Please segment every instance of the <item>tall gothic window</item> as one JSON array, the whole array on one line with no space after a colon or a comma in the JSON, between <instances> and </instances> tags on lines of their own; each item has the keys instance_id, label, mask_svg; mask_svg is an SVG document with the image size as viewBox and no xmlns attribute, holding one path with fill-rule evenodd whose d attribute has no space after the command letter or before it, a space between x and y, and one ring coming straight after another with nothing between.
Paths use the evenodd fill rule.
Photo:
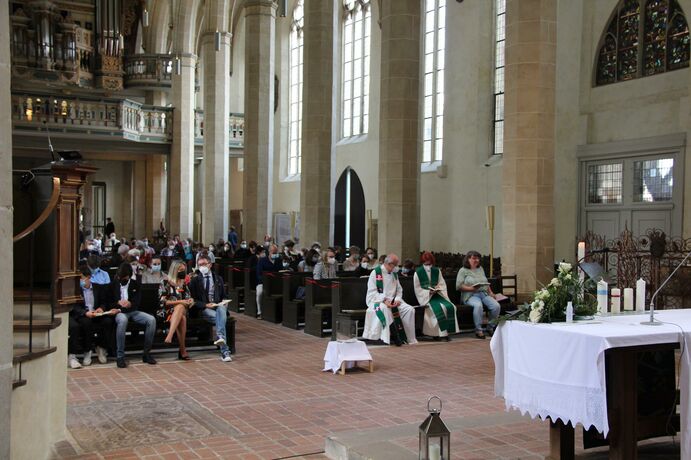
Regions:
<instances>
[{"instance_id":1,"label":"tall gothic window","mask_svg":"<svg viewBox=\"0 0 691 460\"><path fill-rule=\"evenodd\" d=\"M506 30L506 0L495 0L495 46L494 69L494 99L493 132L493 154L500 155L504 153L504 103L505 81L505 52Z\"/></svg>"},{"instance_id":2,"label":"tall gothic window","mask_svg":"<svg viewBox=\"0 0 691 460\"><path fill-rule=\"evenodd\" d=\"M446 0L425 0L424 25L424 114L423 123L423 163L437 162L442 160L443 138L444 92L445 42Z\"/></svg>"},{"instance_id":3,"label":"tall gothic window","mask_svg":"<svg viewBox=\"0 0 691 460\"><path fill-rule=\"evenodd\" d=\"M288 175L296 175L301 173L301 155L303 99L303 41L304 14L303 5L303 1L299 0L293 12L293 19L290 32L290 75L289 80L290 84L289 105L290 109L289 116L289 136Z\"/></svg>"},{"instance_id":4,"label":"tall gothic window","mask_svg":"<svg viewBox=\"0 0 691 460\"><path fill-rule=\"evenodd\" d=\"M370 50L371 14L370 0L344 0L343 53L343 84L342 93L343 115L342 134L344 138L364 134L368 132L369 112Z\"/></svg>"},{"instance_id":5,"label":"tall gothic window","mask_svg":"<svg viewBox=\"0 0 691 460\"><path fill-rule=\"evenodd\" d=\"M689 30L683 11L676 0L620 0L601 41L598 57L596 75L596 85L602 85L661 73L689 66L690 45Z\"/></svg>"}]
</instances>

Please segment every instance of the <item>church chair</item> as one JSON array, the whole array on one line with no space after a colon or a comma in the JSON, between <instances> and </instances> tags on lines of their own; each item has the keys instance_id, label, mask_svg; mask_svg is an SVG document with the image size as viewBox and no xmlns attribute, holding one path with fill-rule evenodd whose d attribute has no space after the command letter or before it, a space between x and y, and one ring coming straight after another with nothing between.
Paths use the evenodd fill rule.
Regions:
<instances>
[{"instance_id":1,"label":"church chair","mask_svg":"<svg viewBox=\"0 0 691 460\"><path fill-rule=\"evenodd\" d=\"M342 324L346 322L358 320L358 337L364 328L365 315L367 310L366 299L368 278L347 277L336 281L332 290L332 315L334 326L332 329L332 340L336 340L336 323Z\"/></svg>"},{"instance_id":2,"label":"church chair","mask_svg":"<svg viewBox=\"0 0 691 460\"><path fill-rule=\"evenodd\" d=\"M277 272L263 272L263 287L262 310L262 319L274 323L281 323L283 311L283 298L282 283L283 273Z\"/></svg>"},{"instance_id":3,"label":"church chair","mask_svg":"<svg viewBox=\"0 0 691 460\"><path fill-rule=\"evenodd\" d=\"M244 262L235 261L225 266L225 279L227 283L227 290L228 296L231 300L229 308L231 311L238 312L244 312L245 297L244 274L245 271Z\"/></svg>"},{"instance_id":4,"label":"church chair","mask_svg":"<svg viewBox=\"0 0 691 460\"><path fill-rule=\"evenodd\" d=\"M253 318L257 317L256 293L256 289L252 289L251 282L251 276L250 269L246 269L243 273L244 285L244 314Z\"/></svg>"},{"instance_id":5,"label":"church chair","mask_svg":"<svg viewBox=\"0 0 691 460\"><path fill-rule=\"evenodd\" d=\"M333 280L325 279L316 281L311 278L305 278L305 333L319 337L324 337L326 332L331 330L332 326L331 306L332 286Z\"/></svg>"},{"instance_id":6,"label":"church chair","mask_svg":"<svg viewBox=\"0 0 691 460\"><path fill-rule=\"evenodd\" d=\"M283 307L283 315L282 322L283 326L293 329L299 329L302 325L304 328L305 318L305 302L304 298L300 299L296 299L296 293L299 287L304 287L306 277L311 277L311 273L299 272L289 272L284 274L282 281Z\"/></svg>"}]
</instances>

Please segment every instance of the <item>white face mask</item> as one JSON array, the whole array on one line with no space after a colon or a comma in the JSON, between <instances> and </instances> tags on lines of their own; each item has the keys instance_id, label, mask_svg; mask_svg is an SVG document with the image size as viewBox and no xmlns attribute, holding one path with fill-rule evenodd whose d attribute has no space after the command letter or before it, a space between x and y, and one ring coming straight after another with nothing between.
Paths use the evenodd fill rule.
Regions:
<instances>
[{"instance_id":1,"label":"white face mask","mask_svg":"<svg viewBox=\"0 0 691 460\"><path fill-rule=\"evenodd\" d=\"M247 245L246 244L242 244L239 246L243 249L247 249Z\"/></svg>"},{"instance_id":2,"label":"white face mask","mask_svg":"<svg viewBox=\"0 0 691 460\"><path fill-rule=\"evenodd\" d=\"M367 269L368 268L368 264L367 262L363 262L360 264L363 269Z\"/></svg>"},{"instance_id":3,"label":"white face mask","mask_svg":"<svg viewBox=\"0 0 691 460\"><path fill-rule=\"evenodd\" d=\"M199 267L199 270L202 275L207 275L209 272L209 267L207 266L203 266Z\"/></svg>"},{"instance_id":4,"label":"white face mask","mask_svg":"<svg viewBox=\"0 0 691 460\"><path fill-rule=\"evenodd\" d=\"M87 250L92 251L94 250L94 245L88 245L87 248Z\"/></svg>"},{"instance_id":5,"label":"white face mask","mask_svg":"<svg viewBox=\"0 0 691 460\"><path fill-rule=\"evenodd\" d=\"M335 264L336 260L334 257L330 257L327 259L329 264Z\"/></svg>"},{"instance_id":6,"label":"white face mask","mask_svg":"<svg viewBox=\"0 0 691 460\"><path fill-rule=\"evenodd\" d=\"M395 266L392 271L392 273L398 273L400 269L399 268L398 266Z\"/></svg>"}]
</instances>

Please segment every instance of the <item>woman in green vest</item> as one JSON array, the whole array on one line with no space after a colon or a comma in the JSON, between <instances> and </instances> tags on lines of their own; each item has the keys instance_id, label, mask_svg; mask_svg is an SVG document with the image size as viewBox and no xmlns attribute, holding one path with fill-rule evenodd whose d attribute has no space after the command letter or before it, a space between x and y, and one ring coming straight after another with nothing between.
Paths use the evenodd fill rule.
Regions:
<instances>
[{"instance_id":1,"label":"woman in green vest","mask_svg":"<svg viewBox=\"0 0 691 460\"><path fill-rule=\"evenodd\" d=\"M450 341L450 335L459 332L456 309L453 303L449 300L446 283L439 268L435 267L435 257L429 252L424 252L421 257L421 265L415 270L414 279L414 289L419 305L426 306L424 315L423 334L434 337L445 337Z\"/></svg>"}]
</instances>

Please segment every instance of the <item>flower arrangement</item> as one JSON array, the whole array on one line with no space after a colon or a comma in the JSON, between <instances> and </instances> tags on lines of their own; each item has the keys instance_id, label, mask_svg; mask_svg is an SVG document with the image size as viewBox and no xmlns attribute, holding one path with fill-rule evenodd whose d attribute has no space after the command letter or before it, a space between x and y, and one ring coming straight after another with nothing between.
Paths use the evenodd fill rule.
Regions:
<instances>
[{"instance_id":1,"label":"flower arrangement","mask_svg":"<svg viewBox=\"0 0 691 460\"><path fill-rule=\"evenodd\" d=\"M595 314L597 310L596 298L588 289L592 290L592 286L587 286L595 283L591 280L581 282L577 274L572 273L572 264L563 262L558 265L557 275L547 285L536 291L532 302L519 307L519 312L512 318L535 323L545 323L565 321L567 302L571 301L574 308L574 314L578 316L587 316Z\"/></svg>"}]
</instances>

